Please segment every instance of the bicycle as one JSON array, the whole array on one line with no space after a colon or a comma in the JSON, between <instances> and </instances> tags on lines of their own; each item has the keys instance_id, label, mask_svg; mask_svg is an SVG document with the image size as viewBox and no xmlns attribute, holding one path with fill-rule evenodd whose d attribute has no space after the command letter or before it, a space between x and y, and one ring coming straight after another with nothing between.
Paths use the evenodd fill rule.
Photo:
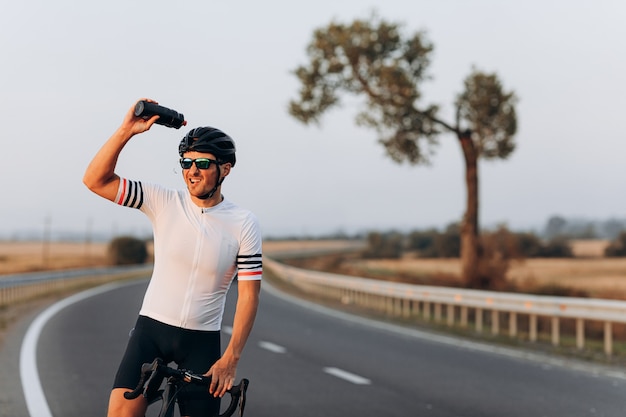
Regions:
<instances>
[{"instance_id":1,"label":"bicycle","mask_svg":"<svg viewBox=\"0 0 626 417\"><path fill-rule=\"evenodd\" d=\"M124 397L130 400L138 397L142 395L148 400L148 406L160 400L162 401L161 409L158 415L160 417L172 417L174 414L174 406L177 400L178 394L185 385L190 384L196 384L208 387L211 381L210 377L199 375L183 369L176 369L164 364L161 358L157 358L151 363L146 363L142 365L141 372L141 378L136 388L132 391L124 393ZM238 407L239 409L239 415L243 417L246 399L246 393L249 383L249 379L243 378L239 384L233 386L227 391L230 395L230 403L226 410L218 416L221 417L229 417L233 415ZM161 386L164 379L168 380L165 386L162 390Z\"/></svg>"}]
</instances>

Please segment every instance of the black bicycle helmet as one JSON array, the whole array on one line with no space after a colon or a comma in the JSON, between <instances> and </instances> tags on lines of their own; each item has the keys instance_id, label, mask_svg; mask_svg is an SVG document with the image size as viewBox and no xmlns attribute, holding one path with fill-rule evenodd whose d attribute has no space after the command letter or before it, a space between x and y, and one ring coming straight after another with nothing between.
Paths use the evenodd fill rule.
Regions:
<instances>
[{"instance_id":1,"label":"black bicycle helmet","mask_svg":"<svg viewBox=\"0 0 626 417\"><path fill-rule=\"evenodd\" d=\"M189 131L181 141L179 145L179 155L182 157L185 152L193 151L213 154L221 162L230 162L233 167L236 161L236 151L235 144L232 138L220 130L212 127L199 127Z\"/></svg>"}]
</instances>

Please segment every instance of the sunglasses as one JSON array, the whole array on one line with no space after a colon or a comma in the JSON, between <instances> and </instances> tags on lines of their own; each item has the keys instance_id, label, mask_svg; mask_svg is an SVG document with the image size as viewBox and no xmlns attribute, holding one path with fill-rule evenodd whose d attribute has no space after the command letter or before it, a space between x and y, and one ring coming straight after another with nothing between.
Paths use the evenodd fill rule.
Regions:
<instances>
[{"instance_id":1,"label":"sunglasses","mask_svg":"<svg viewBox=\"0 0 626 417\"><path fill-rule=\"evenodd\" d=\"M212 163L219 164L217 160L206 158L199 158L195 159L187 158L180 158L180 164L183 169L190 169L194 163L198 169L208 169Z\"/></svg>"}]
</instances>

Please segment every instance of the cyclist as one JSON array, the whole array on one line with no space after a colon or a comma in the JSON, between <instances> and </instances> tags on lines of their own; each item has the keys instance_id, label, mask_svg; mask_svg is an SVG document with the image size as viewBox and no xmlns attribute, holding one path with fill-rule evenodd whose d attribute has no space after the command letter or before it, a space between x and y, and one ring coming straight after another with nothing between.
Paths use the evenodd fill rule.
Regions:
<instances>
[{"instance_id":1,"label":"cyclist","mask_svg":"<svg viewBox=\"0 0 626 417\"><path fill-rule=\"evenodd\" d=\"M109 402L108 416L144 416L147 406L146 399L141 396L133 400L126 400L122 394L135 388L139 380L141 365L160 357L166 362L173 361L180 367L212 377L210 389L192 386L178 397L182 416L207 416L219 413L219 400L234 383L237 365L254 322L258 305L262 267L262 241L258 222L253 213L225 199L221 192L222 183L236 163L234 140L220 130L209 126L192 129L184 136L179 145L180 164L187 190L174 190L155 184L123 178L115 173L117 159L127 142L134 136L148 130L159 117L155 116L147 120L134 116L134 105L126 114L121 125L96 154L84 174L83 182L94 193L120 205L141 210L152 222L154 238L154 270L137 320L115 378ZM222 354L220 350L220 331L226 293L237 276L238 297L230 341Z\"/></svg>"}]
</instances>

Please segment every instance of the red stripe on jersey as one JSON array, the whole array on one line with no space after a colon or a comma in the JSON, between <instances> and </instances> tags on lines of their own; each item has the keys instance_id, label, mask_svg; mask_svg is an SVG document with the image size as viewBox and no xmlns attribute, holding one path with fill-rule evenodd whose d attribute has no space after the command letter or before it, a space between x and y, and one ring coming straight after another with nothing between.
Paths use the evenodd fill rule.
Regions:
<instances>
[{"instance_id":1,"label":"red stripe on jersey","mask_svg":"<svg viewBox=\"0 0 626 417\"><path fill-rule=\"evenodd\" d=\"M127 185L127 181L125 178L121 178L121 181L123 181L122 186L122 192L121 192L119 200L116 202L118 205L122 205L123 202L126 194Z\"/></svg>"},{"instance_id":2,"label":"red stripe on jersey","mask_svg":"<svg viewBox=\"0 0 626 417\"><path fill-rule=\"evenodd\" d=\"M250 276L261 275L262 273L262 271L243 271L239 270L238 273L238 275L243 276Z\"/></svg>"}]
</instances>

